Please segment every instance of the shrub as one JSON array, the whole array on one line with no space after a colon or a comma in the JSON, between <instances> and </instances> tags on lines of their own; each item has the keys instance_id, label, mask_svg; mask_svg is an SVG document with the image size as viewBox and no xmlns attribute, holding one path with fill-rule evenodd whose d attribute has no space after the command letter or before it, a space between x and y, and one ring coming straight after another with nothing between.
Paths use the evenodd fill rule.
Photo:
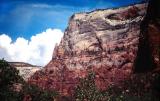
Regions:
<instances>
[{"instance_id":1,"label":"shrub","mask_svg":"<svg viewBox=\"0 0 160 101\"><path fill-rule=\"evenodd\" d=\"M3 101L53 101L53 99L59 94L54 91L45 90L40 88L35 85L33 85L26 83L23 79L23 78L18 75L19 73L19 72L16 68L12 67L4 60L0 60L0 100ZM16 91L14 87L15 84L22 84L17 86L21 86L19 91Z\"/></svg>"},{"instance_id":2,"label":"shrub","mask_svg":"<svg viewBox=\"0 0 160 101\"><path fill-rule=\"evenodd\" d=\"M74 96L76 100L77 101L159 101L159 100L155 94L152 88L153 87L149 87L146 91L146 84L150 83L148 82L152 83L152 81L155 81L154 85L153 83L154 89L156 89L158 91L160 90L159 88L160 80L160 76L158 75L152 77L151 74L138 74L136 75L131 79L126 80L123 84L119 85L111 85L106 91L102 91L98 90L98 89L95 84L94 80L95 78L95 74L92 72L90 72L87 77L80 80L80 84L76 87ZM154 80L155 78L156 80L156 81Z\"/></svg>"},{"instance_id":3,"label":"shrub","mask_svg":"<svg viewBox=\"0 0 160 101\"><path fill-rule=\"evenodd\" d=\"M21 101L22 99L21 93L17 92L12 89L13 85L13 84L17 83L21 83L24 82L22 78L18 75L19 71L16 69L12 67L4 60L0 60L0 100L5 101Z\"/></svg>"},{"instance_id":4,"label":"shrub","mask_svg":"<svg viewBox=\"0 0 160 101\"><path fill-rule=\"evenodd\" d=\"M53 101L56 96L57 98L58 94L58 93L54 91L50 91L48 90L42 89L36 86L37 85L26 84L23 88L24 99L27 99L26 97L28 96L28 100L29 99L31 99L31 101Z\"/></svg>"},{"instance_id":5,"label":"shrub","mask_svg":"<svg viewBox=\"0 0 160 101\"><path fill-rule=\"evenodd\" d=\"M105 93L103 93L99 90L98 89L95 84L94 77L95 79L95 74L92 72L90 72L87 77L80 80L80 83L76 88L74 96L76 100L77 101L101 101L103 97L104 100Z\"/></svg>"}]
</instances>

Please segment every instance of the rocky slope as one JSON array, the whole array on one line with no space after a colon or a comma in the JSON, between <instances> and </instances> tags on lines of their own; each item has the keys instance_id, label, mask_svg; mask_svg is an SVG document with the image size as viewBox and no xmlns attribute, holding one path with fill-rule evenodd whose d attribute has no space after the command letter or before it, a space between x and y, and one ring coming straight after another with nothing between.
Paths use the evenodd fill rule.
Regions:
<instances>
[{"instance_id":1,"label":"rocky slope","mask_svg":"<svg viewBox=\"0 0 160 101\"><path fill-rule=\"evenodd\" d=\"M50 89L55 89L59 91L63 95L71 95L75 87L78 83L80 78L84 78L89 71L95 72L96 78L95 77L96 84L100 90L106 90L108 86L118 84L126 79L130 76L132 72L133 66L137 53L139 40L140 30L140 25L146 12L146 4L138 4L131 6L118 8L114 9L101 10L91 11L93 12L75 14L71 17L67 28L64 34L64 36L60 44L55 47L52 60L46 65L44 69L36 73L30 78L29 82L34 84L38 84L40 87Z\"/></svg>"},{"instance_id":2,"label":"rocky slope","mask_svg":"<svg viewBox=\"0 0 160 101\"><path fill-rule=\"evenodd\" d=\"M28 78L30 78L35 72L40 70L42 68L39 66L35 66L27 63L19 62L9 62L10 65L14 67L18 70L19 70L19 75L23 77L25 79L23 80L28 80Z\"/></svg>"}]
</instances>

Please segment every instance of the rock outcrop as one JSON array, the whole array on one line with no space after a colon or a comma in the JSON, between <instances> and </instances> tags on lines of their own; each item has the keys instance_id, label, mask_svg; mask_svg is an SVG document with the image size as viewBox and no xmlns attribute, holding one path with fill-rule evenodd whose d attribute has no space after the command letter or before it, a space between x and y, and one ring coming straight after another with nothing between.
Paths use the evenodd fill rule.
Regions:
<instances>
[{"instance_id":1,"label":"rock outcrop","mask_svg":"<svg viewBox=\"0 0 160 101\"><path fill-rule=\"evenodd\" d=\"M30 78L35 72L40 70L42 68L39 66L35 66L27 63L19 62L9 62L9 64L13 67L15 67L18 71L19 69L19 75L23 77L22 78L25 80L29 80L27 79Z\"/></svg>"},{"instance_id":2,"label":"rock outcrop","mask_svg":"<svg viewBox=\"0 0 160 101\"><path fill-rule=\"evenodd\" d=\"M93 12L75 14L71 17L67 28L64 34L64 36L60 44L56 46L54 51L52 60L44 67L44 69L39 72L37 72L30 78L29 82L35 84L39 85L40 87L50 89L54 89L58 90L61 94L66 95L71 95L75 87L78 83L80 78L85 77L89 71L95 72L96 77L95 81L99 89L103 90L107 89L108 86L112 85L117 84L126 79L130 76L132 72L133 66L138 48L140 29L140 25L146 12L147 4L137 4L131 6L118 8L114 9L101 10L91 11Z\"/></svg>"},{"instance_id":3,"label":"rock outcrop","mask_svg":"<svg viewBox=\"0 0 160 101\"><path fill-rule=\"evenodd\" d=\"M133 63L134 59L133 59L137 50L138 38L140 31L140 24L145 12L145 5L144 5L138 4L140 5L137 5L115 9L101 10L95 11L88 13L84 13L76 14L72 16L69 22L69 25L65 32L64 36L59 46L57 46L55 51L54 52L54 57L52 61L51 62L57 59L61 59L65 60L64 63L69 69L82 69L91 65L97 65L95 66L102 65L102 64L108 67L116 67L120 68L124 66L125 64L129 63ZM51 67L49 62L46 68ZM127 54L128 58L124 56Z\"/></svg>"},{"instance_id":4,"label":"rock outcrop","mask_svg":"<svg viewBox=\"0 0 160 101\"><path fill-rule=\"evenodd\" d=\"M135 63L135 72L143 72L150 71L154 69L157 69L160 73L160 8L159 7L160 1L156 0L150 0L149 3L146 16L141 24L141 32L139 40L139 46L137 56ZM158 67L159 67L159 68L155 68Z\"/></svg>"}]
</instances>

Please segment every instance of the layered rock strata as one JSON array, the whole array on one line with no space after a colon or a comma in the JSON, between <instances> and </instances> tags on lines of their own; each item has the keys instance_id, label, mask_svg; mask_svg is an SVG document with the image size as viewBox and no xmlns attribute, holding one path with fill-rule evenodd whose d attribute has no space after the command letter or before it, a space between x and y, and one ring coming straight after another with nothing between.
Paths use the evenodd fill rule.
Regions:
<instances>
[{"instance_id":1,"label":"layered rock strata","mask_svg":"<svg viewBox=\"0 0 160 101\"><path fill-rule=\"evenodd\" d=\"M9 62L9 64L13 67L15 67L18 71L19 69L19 75L22 76L23 79L27 81L28 79L29 78L37 71L41 70L41 66L35 66L27 63L19 62Z\"/></svg>"},{"instance_id":2,"label":"layered rock strata","mask_svg":"<svg viewBox=\"0 0 160 101\"><path fill-rule=\"evenodd\" d=\"M85 77L87 73L91 71L95 73L95 82L99 89L103 90L107 89L108 86L112 85L117 84L126 79L130 76L132 72L133 66L138 48L140 29L140 24L146 12L147 4L139 4L135 5L113 9L101 10L91 11L93 12L75 14L71 17L67 28L62 39L60 44L55 47L52 60L45 66L43 70L34 74L29 81L34 84L38 84L40 87L50 89L55 89L59 91L63 95L71 95L79 81L79 79Z\"/></svg>"}]
</instances>

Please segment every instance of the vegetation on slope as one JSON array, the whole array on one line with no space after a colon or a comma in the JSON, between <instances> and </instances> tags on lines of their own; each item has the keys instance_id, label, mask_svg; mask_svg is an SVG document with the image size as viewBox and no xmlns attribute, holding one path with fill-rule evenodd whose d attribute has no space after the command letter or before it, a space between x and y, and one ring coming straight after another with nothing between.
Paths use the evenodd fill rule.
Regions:
<instances>
[{"instance_id":1,"label":"vegetation on slope","mask_svg":"<svg viewBox=\"0 0 160 101\"><path fill-rule=\"evenodd\" d=\"M54 91L45 90L37 87L37 86L26 83L18 74L20 72L15 68L14 68L8 64L5 60L0 60L0 97L1 101L53 101L54 99L58 94Z\"/></svg>"},{"instance_id":2,"label":"vegetation on slope","mask_svg":"<svg viewBox=\"0 0 160 101\"><path fill-rule=\"evenodd\" d=\"M158 101L160 100L159 97L160 87L159 88L160 80L160 75L158 74L154 74L150 73L143 75L145 74L136 74L132 76L132 77L121 84L119 85L114 85L110 86L107 90L103 91L100 91L97 87L94 81L95 74L92 72L90 73L89 73L87 77L82 79L81 80L80 84L76 88L74 96L76 101Z\"/></svg>"}]
</instances>

